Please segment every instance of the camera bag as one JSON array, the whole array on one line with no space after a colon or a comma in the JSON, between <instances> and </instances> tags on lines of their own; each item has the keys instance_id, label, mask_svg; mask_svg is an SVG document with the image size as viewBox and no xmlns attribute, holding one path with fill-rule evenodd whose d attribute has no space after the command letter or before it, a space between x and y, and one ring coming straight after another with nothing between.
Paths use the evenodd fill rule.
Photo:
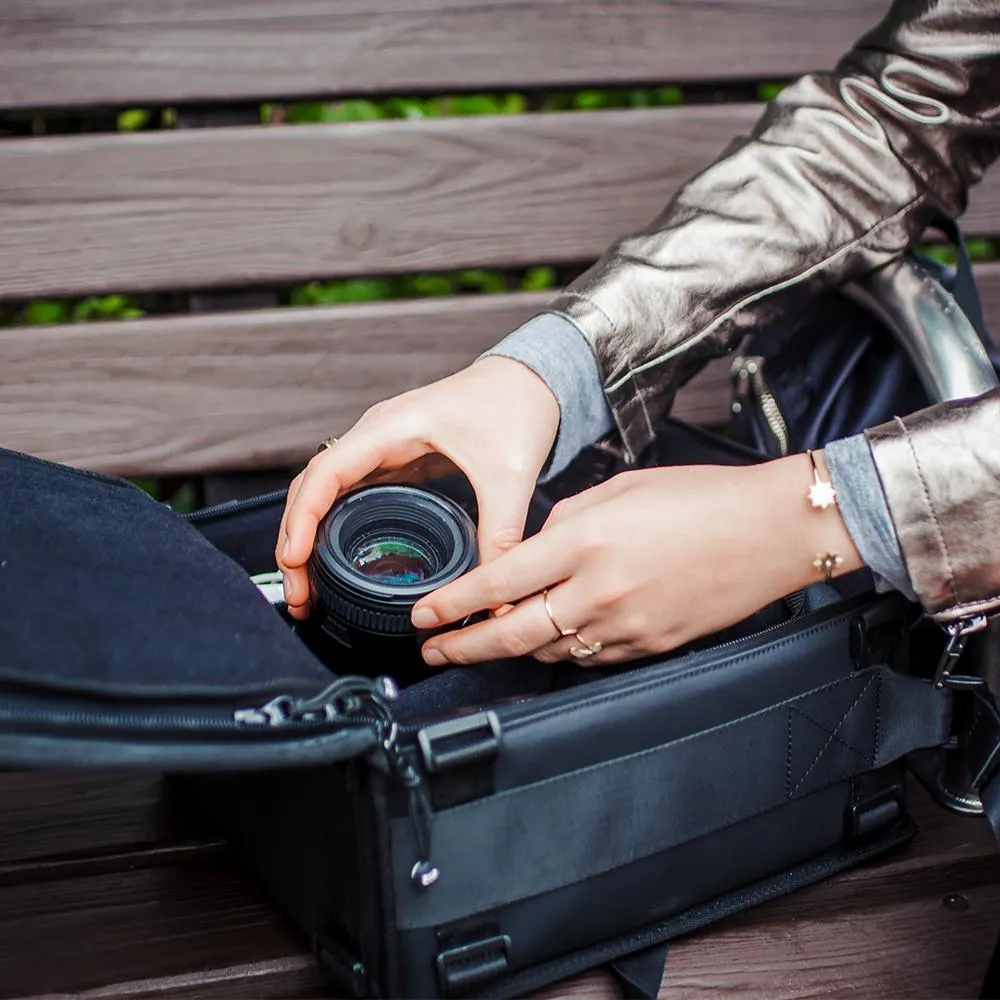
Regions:
<instances>
[{"instance_id":1,"label":"camera bag","mask_svg":"<svg viewBox=\"0 0 1000 1000\"><path fill-rule=\"evenodd\" d=\"M865 573L793 594L723 633L665 656L610 670L510 661L436 672L402 690L388 679L394 664L316 658L248 578L273 567L272 547L284 499L280 494L230 504L183 518L127 482L0 450L0 767L141 767L175 773L271 896L306 932L337 993L359 996L515 996L595 964L610 963L631 996L657 994L668 939L879 855L914 835L905 802L904 763L914 752L964 749L971 792L992 803L998 727L996 704L982 683L959 674L934 626L898 595L875 594ZM648 463L752 462L760 457L750 448L665 420ZM556 496L607 474L607 453L595 448L534 504L535 528Z\"/></svg>"}]
</instances>

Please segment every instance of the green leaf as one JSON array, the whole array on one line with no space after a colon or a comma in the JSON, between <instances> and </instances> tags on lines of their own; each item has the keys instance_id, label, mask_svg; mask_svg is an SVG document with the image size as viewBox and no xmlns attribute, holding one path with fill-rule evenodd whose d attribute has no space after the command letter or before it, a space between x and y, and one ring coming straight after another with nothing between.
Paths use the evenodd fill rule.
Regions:
<instances>
[{"instance_id":1,"label":"green leaf","mask_svg":"<svg viewBox=\"0 0 1000 1000\"><path fill-rule=\"evenodd\" d=\"M524 94L516 93L511 93L504 96L500 102L499 113L507 115L521 114L526 112L527 105L527 101Z\"/></svg>"},{"instance_id":2,"label":"green leaf","mask_svg":"<svg viewBox=\"0 0 1000 1000\"><path fill-rule=\"evenodd\" d=\"M951 247L946 245L932 244L918 247L917 252L945 266L954 266L957 260L956 251Z\"/></svg>"},{"instance_id":3,"label":"green leaf","mask_svg":"<svg viewBox=\"0 0 1000 1000\"><path fill-rule=\"evenodd\" d=\"M967 249L970 257L973 261L993 260L995 256L995 251L993 243L987 239L975 238L966 240Z\"/></svg>"},{"instance_id":4,"label":"green leaf","mask_svg":"<svg viewBox=\"0 0 1000 1000\"><path fill-rule=\"evenodd\" d=\"M165 108L161 114L161 127L165 129L172 129L177 127L178 121L178 115L176 109L170 108Z\"/></svg>"},{"instance_id":5,"label":"green leaf","mask_svg":"<svg viewBox=\"0 0 1000 1000\"><path fill-rule=\"evenodd\" d=\"M393 297L393 287L391 281L384 279L357 279L340 283L340 302L358 302L379 300Z\"/></svg>"},{"instance_id":6,"label":"green leaf","mask_svg":"<svg viewBox=\"0 0 1000 1000\"><path fill-rule=\"evenodd\" d=\"M30 325L48 325L61 323L67 320L69 311L67 304L63 302L44 300L38 300L27 305L23 311L22 318L23 322Z\"/></svg>"},{"instance_id":7,"label":"green leaf","mask_svg":"<svg viewBox=\"0 0 1000 1000\"><path fill-rule=\"evenodd\" d=\"M653 92L646 90L634 90L629 92L629 106L636 108L644 108L652 106L654 101L654 96Z\"/></svg>"},{"instance_id":8,"label":"green leaf","mask_svg":"<svg viewBox=\"0 0 1000 1000\"><path fill-rule=\"evenodd\" d=\"M496 98L486 95L457 95L446 99L443 111L447 115L462 116L491 115L500 114L502 105Z\"/></svg>"},{"instance_id":9,"label":"green leaf","mask_svg":"<svg viewBox=\"0 0 1000 1000\"><path fill-rule=\"evenodd\" d=\"M566 92L547 95L543 103L543 109L547 111L565 111L570 109L573 103L573 95Z\"/></svg>"},{"instance_id":10,"label":"green leaf","mask_svg":"<svg viewBox=\"0 0 1000 1000\"><path fill-rule=\"evenodd\" d=\"M372 101L364 100L348 100L333 104L323 105L322 117L318 120L326 122L351 122L377 120L386 117L385 111Z\"/></svg>"},{"instance_id":11,"label":"green leaf","mask_svg":"<svg viewBox=\"0 0 1000 1000\"><path fill-rule=\"evenodd\" d=\"M160 496L160 481L154 478L139 478L130 480L133 484L151 496L153 499L158 500Z\"/></svg>"},{"instance_id":12,"label":"green leaf","mask_svg":"<svg viewBox=\"0 0 1000 1000\"><path fill-rule=\"evenodd\" d=\"M495 271L477 269L464 271L458 275L459 284L464 288L485 293L502 293L508 291L508 285L503 275Z\"/></svg>"},{"instance_id":13,"label":"green leaf","mask_svg":"<svg viewBox=\"0 0 1000 1000\"><path fill-rule=\"evenodd\" d=\"M151 115L149 111L142 109L132 109L121 112L118 116L117 121L117 129L121 132L132 132L137 131L143 128L149 123Z\"/></svg>"},{"instance_id":14,"label":"green leaf","mask_svg":"<svg viewBox=\"0 0 1000 1000\"><path fill-rule=\"evenodd\" d=\"M522 291L542 291L550 289L555 286L555 272L553 268L545 266L530 268L523 277L521 284Z\"/></svg>"},{"instance_id":15,"label":"green leaf","mask_svg":"<svg viewBox=\"0 0 1000 1000\"><path fill-rule=\"evenodd\" d=\"M767 83L762 83L757 86L757 97L759 101L769 102L775 99L781 91L785 88L786 84L779 82L769 82Z\"/></svg>"},{"instance_id":16,"label":"green leaf","mask_svg":"<svg viewBox=\"0 0 1000 1000\"><path fill-rule=\"evenodd\" d=\"M291 124L304 124L321 122L325 120L326 106L321 102L298 102L287 106L287 121Z\"/></svg>"},{"instance_id":17,"label":"green leaf","mask_svg":"<svg viewBox=\"0 0 1000 1000\"><path fill-rule=\"evenodd\" d=\"M186 482L168 501L175 512L183 514L192 512L197 507L197 497L194 484L190 482Z\"/></svg>"},{"instance_id":18,"label":"green leaf","mask_svg":"<svg viewBox=\"0 0 1000 1000\"><path fill-rule=\"evenodd\" d=\"M657 105L662 106L673 106L682 104L684 101L683 89L677 86L669 86L656 89L654 92L654 98Z\"/></svg>"},{"instance_id":19,"label":"green leaf","mask_svg":"<svg viewBox=\"0 0 1000 1000\"><path fill-rule=\"evenodd\" d=\"M406 276L399 280L399 288L402 295L409 297L424 297L445 296L454 294L456 290L456 284L454 280L444 275L422 275Z\"/></svg>"},{"instance_id":20,"label":"green leaf","mask_svg":"<svg viewBox=\"0 0 1000 1000\"><path fill-rule=\"evenodd\" d=\"M611 103L608 93L604 91L592 90L581 91L573 95L572 106L579 110L594 110L607 107Z\"/></svg>"}]
</instances>

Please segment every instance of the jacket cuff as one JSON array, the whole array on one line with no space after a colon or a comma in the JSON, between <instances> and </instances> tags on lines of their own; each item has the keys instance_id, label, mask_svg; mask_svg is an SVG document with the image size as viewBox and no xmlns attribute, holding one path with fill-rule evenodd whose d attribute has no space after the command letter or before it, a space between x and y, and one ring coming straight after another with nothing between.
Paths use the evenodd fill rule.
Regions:
<instances>
[{"instance_id":1,"label":"jacket cuff","mask_svg":"<svg viewBox=\"0 0 1000 1000\"><path fill-rule=\"evenodd\" d=\"M977 399L938 405L872 429L866 433L914 590L926 611L942 624L975 614L1000 612L1000 561L995 557L996 528L1000 521L1000 454L995 447L996 429L1000 424L1000 389Z\"/></svg>"},{"instance_id":2,"label":"jacket cuff","mask_svg":"<svg viewBox=\"0 0 1000 1000\"><path fill-rule=\"evenodd\" d=\"M875 577L878 590L896 589L912 600L917 599L910 582L890 513L869 446L864 436L859 434L849 438L827 444L824 449L824 458L837 494L837 506L847 529L863 561Z\"/></svg>"},{"instance_id":3,"label":"jacket cuff","mask_svg":"<svg viewBox=\"0 0 1000 1000\"><path fill-rule=\"evenodd\" d=\"M544 482L564 469L580 451L607 434L614 426L611 411L604 393L597 364L587 339L570 319L558 314L546 313L531 319L482 356L502 356L521 362L542 378L556 397L560 411L560 421L556 441L540 481Z\"/></svg>"}]
</instances>

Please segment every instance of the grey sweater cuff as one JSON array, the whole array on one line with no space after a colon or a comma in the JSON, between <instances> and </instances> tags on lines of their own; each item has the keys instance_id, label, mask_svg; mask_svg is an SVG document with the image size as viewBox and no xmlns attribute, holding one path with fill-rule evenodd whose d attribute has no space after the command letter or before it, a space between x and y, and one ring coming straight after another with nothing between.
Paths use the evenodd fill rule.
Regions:
<instances>
[{"instance_id":1,"label":"grey sweater cuff","mask_svg":"<svg viewBox=\"0 0 1000 1000\"><path fill-rule=\"evenodd\" d=\"M614 421L604 393L599 370L588 341L572 321L560 314L548 313L532 318L481 357L504 356L521 362L543 379L556 397L560 410L560 422L556 441L541 480L545 481L563 470L582 449L598 440L614 428Z\"/></svg>"},{"instance_id":2,"label":"grey sweater cuff","mask_svg":"<svg viewBox=\"0 0 1000 1000\"><path fill-rule=\"evenodd\" d=\"M879 590L896 589L912 600L917 599L911 585L896 533L870 449L863 434L825 445L824 455L831 479L836 489L838 506L848 531L864 562L873 573Z\"/></svg>"}]
</instances>

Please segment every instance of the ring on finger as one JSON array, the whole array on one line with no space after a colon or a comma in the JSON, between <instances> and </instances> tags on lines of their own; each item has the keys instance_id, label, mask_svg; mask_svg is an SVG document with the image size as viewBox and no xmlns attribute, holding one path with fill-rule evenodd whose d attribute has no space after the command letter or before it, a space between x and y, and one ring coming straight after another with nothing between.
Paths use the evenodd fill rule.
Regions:
<instances>
[{"instance_id":1,"label":"ring on finger","mask_svg":"<svg viewBox=\"0 0 1000 1000\"><path fill-rule=\"evenodd\" d=\"M317 449L317 454L318 454L325 450L330 448L338 442L339 438L335 436L329 436L321 443Z\"/></svg>"},{"instance_id":2,"label":"ring on finger","mask_svg":"<svg viewBox=\"0 0 1000 1000\"><path fill-rule=\"evenodd\" d=\"M556 630L560 637L575 637L578 633L576 629L565 629L559 625L555 618L551 607L548 588L542 591L543 605L549 621Z\"/></svg>"},{"instance_id":3,"label":"ring on finger","mask_svg":"<svg viewBox=\"0 0 1000 1000\"><path fill-rule=\"evenodd\" d=\"M571 645L569 651L574 658L582 660L601 652L603 648L602 644L598 641L589 644L577 631L575 636L580 645Z\"/></svg>"}]
</instances>

